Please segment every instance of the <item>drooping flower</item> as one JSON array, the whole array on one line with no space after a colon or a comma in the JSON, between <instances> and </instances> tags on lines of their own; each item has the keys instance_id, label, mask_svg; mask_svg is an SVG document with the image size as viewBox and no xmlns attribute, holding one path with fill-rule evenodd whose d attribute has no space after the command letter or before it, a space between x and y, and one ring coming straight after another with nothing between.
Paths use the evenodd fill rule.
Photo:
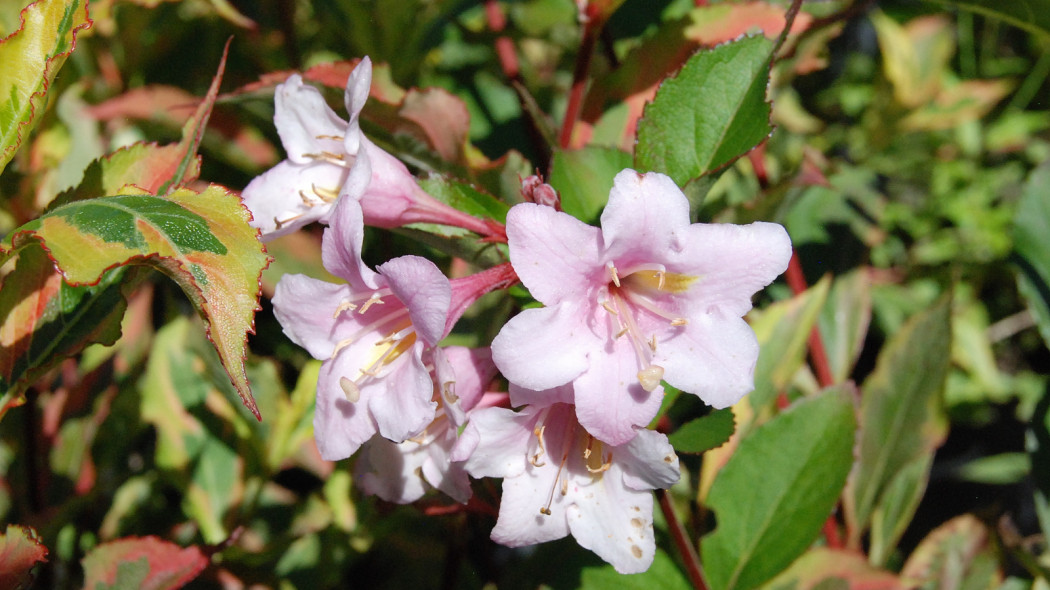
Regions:
<instances>
[{"instance_id":1,"label":"drooping flower","mask_svg":"<svg viewBox=\"0 0 1050 590\"><path fill-rule=\"evenodd\" d=\"M663 434L642 428L632 440L620 445L608 445L590 435L577 421L569 387L562 387L545 395L551 405L530 405L518 412L502 408L475 409L451 459L465 461L465 468L475 477L503 477L503 490L497 522L490 538L506 546L519 547L554 540L571 533L580 545L596 553L622 573L644 572L653 561L655 549L652 521L652 489L667 488L679 479L678 457Z\"/></svg>"},{"instance_id":2,"label":"drooping flower","mask_svg":"<svg viewBox=\"0 0 1050 590\"><path fill-rule=\"evenodd\" d=\"M273 301L275 313L287 336L323 362L319 375L314 423L316 443L324 459L336 460L348 457L376 433L397 443L419 434L434 419L433 383L422 359L424 347L433 346L443 337L451 298L450 282L432 262L416 256L402 256L380 265L375 273L363 263L360 255L364 231L360 204L345 198L334 209L331 226L325 230L322 243L322 258L326 269L347 283L334 284L300 275L285 275L277 285Z\"/></svg>"},{"instance_id":3,"label":"drooping flower","mask_svg":"<svg viewBox=\"0 0 1050 590\"><path fill-rule=\"evenodd\" d=\"M335 201L345 197L360 201L365 224L378 227L389 228L424 222L462 227L482 235L502 235L501 228L461 212L435 199L420 188L412 175L401 161L377 146L362 133L358 119L371 87L372 67L369 57L364 57L348 78L344 99L349 121L342 120L328 105L318 89L304 83L300 75L294 75L276 88L274 122L288 158L267 172L252 180L242 193L245 203L253 215L252 225L260 229L264 239L272 239L291 232L312 222L328 223Z\"/></svg>"},{"instance_id":4,"label":"drooping flower","mask_svg":"<svg viewBox=\"0 0 1050 590\"><path fill-rule=\"evenodd\" d=\"M725 224L690 224L687 199L667 175L624 170L617 175L598 229L549 207L526 203L513 206L506 219L511 263L524 285L544 307L526 310L509 320L492 343L494 361L510 382L538 392L571 383L579 422L594 436L613 445L623 444L656 415L663 395L661 380L696 395L715 408L729 406L751 390L758 348L755 336L742 317L751 307L751 296L785 270L791 253L790 240L781 225L759 222L744 226Z\"/></svg>"},{"instance_id":5,"label":"drooping flower","mask_svg":"<svg viewBox=\"0 0 1050 590\"><path fill-rule=\"evenodd\" d=\"M429 487L438 489L458 502L465 503L471 497L469 478L463 464L450 462L449 454L458 439L458 429L465 423L467 414L476 407L486 407L506 396L502 394L486 395L485 388L496 374L489 350L460 347L433 348L432 356L435 385L434 399L439 404L434 420L418 435L399 443L375 436L363 445L355 467L357 485L366 492L396 503L411 503L422 497Z\"/></svg>"}]
</instances>

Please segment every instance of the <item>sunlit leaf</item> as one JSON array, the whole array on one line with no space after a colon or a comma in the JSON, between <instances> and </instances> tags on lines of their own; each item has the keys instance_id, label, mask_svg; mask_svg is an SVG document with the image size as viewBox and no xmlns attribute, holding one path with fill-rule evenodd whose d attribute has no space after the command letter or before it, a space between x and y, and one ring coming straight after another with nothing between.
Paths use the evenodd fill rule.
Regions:
<instances>
[{"instance_id":1,"label":"sunlit leaf","mask_svg":"<svg viewBox=\"0 0 1050 590\"><path fill-rule=\"evenodd\" d=\"M935 452L931 450L920 455L897 472L888 483L872 514L869 550L869 561L875 566L884 566L891 557L907 527L911 524L927 486Z\"/></svg>"},{"instance_id":2,"label":"sunlit leaf","mask_svg":"<svg viewBox=\"0 0 1050 590\"><path fill-rule=\"evenodd\" d=\"M246 335L253 329L254 312L257 308L260 275L268 260L253 228L248 225L248 213L237 197L215 185L200 193L181 188L165 198L146 195L125 195L78 201L60 206L13 232L0 246L0 254L8 254L27 245L38 243L47 249L48 255L68 283L76 285L95 285L109 268L134 263L150 265L162 271L178 283L207 322L209 335L245 405L258 416L243 367Z\"/></svg>"},{"instance_id":3,"label":"sunlit leaf","mask_svg":"<svg viewBox=\"0 0 1050 590\"><path fill-rule=\"evenodd\" d=\"M819 396L799 401L743 439L735 452L716 478L707 497L708 504L716 514L716 531L701 540L701 557L711 590L748 590L766 582L785 568L813 542L838 499L851 465L855 430L854 407L847 389L828 389Z\"/></svg>"},{"instance_id":4,"label":"sunlit leaf","mask_svg":"<svg viewBox=\"0 0 1050 590\"><path fill-rule=\"evenodd\" d=\"M40 0L24 8L21 14L22 27L4 39L0 39L0 173L29 134L41 113L49 87L65 60L74 48L78 32L90 26L86 0Z\"/></svg>"},{"instance_id":5,"label":"sunlit leaf","mask_svg":"<svg viewBox=\"0 0 1050 590\"><path fill-rule=\"evenodd\" d=\"M82 560L85 576L84 587L94 590L113 590L132 587L144 590L173 590L182 587L197 576L211 561L197 546L182 548L172 543L153 537L128 537L96 546Z\"/></svg>"},{"instance_id":6,"label":"sunlit leaf","mask_svg":"<svg viewBox=\"0 0 1050 590\"><path fill-rule=\"evenodd\" d=\"M786 570L766 586L769 590L811 590L819 587L824 588L821 583L830 579L837 579L846 582L848 588L859 590L904 590L905 586L893 573L878 569L869 564L864 555L857 552L823 547L815 547L804 554Z\"/></svg>"},{"instance_id":7,"label":"sunlit leaf","mask_svg":"<svg viewBox=\"0 0 1050 590\"><path fill-rule=\"evenodd\" d=\"M581 574L579 589L584 590L603 590L611 588L616 588L622 590L650 590L654 588L659 588L665 590L687 590L692 587L684 575L674 562L665 552L658 549L655 554L653 563L646 572L634 575L627 576L617 573L611 565L584 568Z\"/></svg>"},{"instance_id":8,"label":"sunlit leaf","mask_svg":"<svg viewBox=\"0 0 1050 590\"><path fill-rule=\"evenodd\" d=\"M550 184L558 191L561 198L561 205L564 211L588 223L595 223L608 200L615 175L632 164L631 156L625 152L610 148L589 147L573 151L558 150L553 155L550 179Z\"/></svg>"},{"instance_id":9,"label":"sunlit leaf","mask_svg":"<svg viewBox=\"0 0 1050 590\"><path fill-rule=\"evenodd\" d=\"M669 436L669 441L676 450L681 453L701 453L724 444L733 434L735 425L734 416L731 408L724 408L715 411L708 415L685 423Z\"/></svg>"},{"instance_id":10,"label":"sunlit leaf","mask_svg":"<svg viewBox=\"0 0 1050 590\"><path fill-rule=\"evenodd\" d=\"M699 50L675 76L665 80L639 122L635 162L640 171L658 171L670 175L681 187L693 179L723 167L753 148L772 132L770 117L771 108L765 97L769 78L769 62L773 44L768 38L748 37L707 50Z\"/></svg>"},{"instance_id":11,"label":"sunlit leaf","mask_svg":"<svg viewBox=\"0 0 1050 590\"><path fill-rule=\"evenodd\" d=\"M851 543L859 543L859 537L867 529L876 508L899 472L940 445L946 433L942 392L950 360L950 298L944 296L929 309L913 317L895 334L881 352L874 373L864 382L860 417L861 431L858 449L858 458L850 477L844 500L845 511Z\"/></svg>"}]
</instances>

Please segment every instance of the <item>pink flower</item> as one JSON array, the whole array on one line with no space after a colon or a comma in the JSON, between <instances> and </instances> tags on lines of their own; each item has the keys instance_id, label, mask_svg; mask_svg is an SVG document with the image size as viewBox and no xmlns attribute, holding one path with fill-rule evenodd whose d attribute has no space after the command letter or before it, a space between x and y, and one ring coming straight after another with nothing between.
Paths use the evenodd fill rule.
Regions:
<instances>
[{"instance_id":1,"label":"pink flower","mask_svg":"<svg viewBox=\"0 0 1050 590\"><path fill-rule=\"evenodd\" d=\"M366 56L348 78L344 101L351 120L345 122L329 107L320 92L312 86L305 84L299 75L293 75L276 88L274 122L288 158L267 172L252 180L242 193L245 204L253 214L252 225L260 229L264 239L271 239L291 232L312 222L327 223L334 204L356 162L362 143L368 142L360 130L358 116L368 96L371 82L371 63Z\"/></svg>"},{"instance_id":2,"label":"pink flower","mask_svg":"<svg viewBox=\"0 0 1050 590\"><path fill-rule=\"evenodd\" d=\"M432 262L416 256L403 256L381 264L375 273L362 262L360 255L364 231L361 208L355 200L343 199L333 211L331 226L325 230L321 247L325 269L347 282L335 285L300 275L285 275L278 284L273 301L275 313L287 336L323 362L319 376L314 424L316 442L323 458L330 460L347 458L376 433L398 443L419 434L434 418L437 403L432 401L433 383L421 357L425 347L434 346L444 335L452 292L448 280Z\"/></svg>"},{"instance_id":3,"label":"pink flower","mask_svg":"<svg viewBox=\"0 0 1050 590\"><path fill-rule=\"evenodd\" d=\"M435 348L432 352L435 382L434 398L438 403L438 409L434 419L421 433L398 444L377 435L364 444L355 466L356 481L361 489L391 502L406 504L416 501L432 486L459 502L464 503L472 496L469 478L462 463L452 463L448 455L458 439L458 429L465 423L467 414L476 407L486 407L501 398L505 398L505 394L483 399L484 389L497 373L488 349L468 349L464 347Z\"/></svg>"},{"instance_id":4,"label":"pink flower","mask_svg":"<svg viewBox=\"0 0 1050 590\"><path fill-rule=\"evenodd\" d=\"M465 467L475 477L503 477L503 492L497 522L490 536L494 541L514 548L561 538L571 533L580 545L596 553L622 573L644 572L651 565L655 550L652 521L652 488L667 488L679 479L678 457L663 434L644 429L624 445L609 445L595 438L579 425L571 400L572 392L566 387L546 393L552 405L527 407L519 412L498 408L475 410L451 458L465 461Z\"/></svg>"},{"instance_id":5,"label":"pink flower","mask_svg":"<svg viewBox=\"0 0 1050 590\"><path fill-rule=\"evenodd\" d=\"M251 181L242 194L246 205L253 214L252 225L260 229L264 239L268 240L291 232L312 222L328 223L334 203L343 196L360 201L365 224L385 228L398 227L414 223L433 223L461 227L482 235L502 237L502 228L497 224L483 221L461 212L435 199L420 188L415 179L402 162L373 143L361 132L358 119L371 88L372 66L369 57L364 57L348 78L344 100L350 119L346 122L330 109L319 91L303 82L297 74L278 86L275 95L275 123L288 159Z\"/></svg>"},{"instance_id":6,"label":"pink flower","mask_svg":"<svg viewBox=\"0 0 1050 590\"><path fill-rule=\"evenodd\" d=\"M791 253L790 240L781 225L759 222L745 226L689 223L687 199L668 176L626 170L617 175L598 229L551 208L527 203L514 206L509 213L507 227L511 263L524 285L544 307L525 310L510 320L492 342L493 358L506 379L526 389L542 391L571 383L578 420L593 436L616 446L627 442L657 414L663 393L661 381L695 394L714 407L729 406L751 390L758 348L755 336L742 317L751 307L751 296L785 270Z\"/></svg>"}]
</instances>

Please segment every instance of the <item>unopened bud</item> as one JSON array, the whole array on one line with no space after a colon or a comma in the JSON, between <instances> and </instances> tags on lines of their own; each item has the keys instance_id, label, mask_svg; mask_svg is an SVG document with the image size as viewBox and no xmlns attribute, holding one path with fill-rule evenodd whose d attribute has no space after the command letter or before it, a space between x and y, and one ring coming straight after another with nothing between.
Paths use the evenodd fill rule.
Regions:
<instances>
[{"instance_id":1,"label":"unopened bud","mask_svg":"<svg viewBox=\"0 0 1050 590\"><path fill-rule=\"evenodd\" d=\"M522 193L525 200L536 204L549 206L561 212L560 197L555 189L548 184L544 183L542 179L537 175L532 175L522 180Z\"/></svg>"}]
</instances>

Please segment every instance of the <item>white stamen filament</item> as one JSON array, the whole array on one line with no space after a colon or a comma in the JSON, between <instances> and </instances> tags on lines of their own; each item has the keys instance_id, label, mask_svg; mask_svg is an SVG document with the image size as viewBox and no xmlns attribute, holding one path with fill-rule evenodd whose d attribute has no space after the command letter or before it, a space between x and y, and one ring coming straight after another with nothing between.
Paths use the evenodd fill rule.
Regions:
<instances>
[{"instance_id":1,"label":"white stamen filament","mask_svg":"<svg viewBox=\"0 0 1050 590\"><path fill-rule=\"evenodd\" d=\"M575 420L569 420L566 426L566 430L563 434L563 439L562 452L556 475L549 492L546 504L540 508L540 513L548 516L552 514L550 507L553 503L555 490L560 487L563 496L568 493L568 482L567 477L564 473L566 464L570 454L572 445L575 441L576 424Z\"/></svg>"}]
</instances>

